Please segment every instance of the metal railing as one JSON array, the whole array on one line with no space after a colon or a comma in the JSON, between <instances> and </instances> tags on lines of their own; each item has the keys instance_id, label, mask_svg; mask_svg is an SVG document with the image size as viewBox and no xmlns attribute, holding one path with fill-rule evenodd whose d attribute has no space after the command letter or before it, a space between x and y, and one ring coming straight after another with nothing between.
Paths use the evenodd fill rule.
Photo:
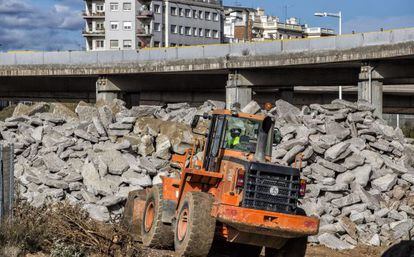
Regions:
<instances>
[{"instance_id":1,"label":"metal railing","mask_svg":"<svg viewBox=\"0 0 414 257\"><path fill-rule=\"evenodd\" d=\"M85 35L103 35L105 34L105 30L103 29L97 30L99 29L94 30L90 30L84 29L83 31L82 29L82 34Z\"/></svg>"},{"instance_id":2,"label":"metal railing","mask_svg":"<svg viewBox=\"0 0 414 257\"><path fill-rule=\"evenodd\" d=\"M288 30L301 31L303 30L302 26L298 25L282 23L278 22L263 22L265 23L259 22L255 22L253 25L254 28L269 29L279 29Z\"/></svg>"},{"instance_id":3,"label":"metal railing","mask_svg":"<svg viewBox=\"0 0 414 257\"><path fill-rule=\"evenodd\" d=\"M150 29L138 28L136 31L138 36L152 36L152 33Z\"/></svg>"},{"instance_id":4,"label":"metal railing","mask_svg":"<svg viewBox=\"0 0 414 257\"><path fill-rule=\"evenodd\" d=\"M137 12L137 17L140 18L148 18L152 17L154 13L153 11L146 10L142 10Z\"/></svg>"},{"instance_id":5,"label":"metal railing","mask_svg":"<svg viewBox=\"0 0 414 257\"><path fill-rule=\"evenodd\" d=\"M90 13L92 12L83 11L82 14L83 17L103 17L105 16L105 12L96 12Z\"/></svg>"},{"instance_id":6,"label":"metal railing","mask_svg":"<svg viewBox=\"0 0 414 257\"><path fill-rule=\"evenodd\" d=\"M12 144L1 144L0 147L0 220L13 216L12 215L13 210L14 194L14 148Z\"/></svg>"}]
</instances>

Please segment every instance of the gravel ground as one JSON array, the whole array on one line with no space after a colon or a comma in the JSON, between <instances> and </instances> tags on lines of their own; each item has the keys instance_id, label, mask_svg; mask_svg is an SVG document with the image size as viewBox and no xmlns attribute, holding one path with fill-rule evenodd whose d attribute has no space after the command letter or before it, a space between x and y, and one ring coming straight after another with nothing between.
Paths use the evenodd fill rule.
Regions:
<instances>
[{"instance_id":1,"label":"gravel ground","mask_svg":"<svg viewBox=\"0 0 414 257\"><path fill-rule=\"evenodd\" d=\"M319 246L310 246L307 253L306 257L377 257L381 256L386 249L381 247L358 247L354 249L350 250L341 251L335 250L330 249L323 246L317 245Z\"/></svg>"}]
</instances>

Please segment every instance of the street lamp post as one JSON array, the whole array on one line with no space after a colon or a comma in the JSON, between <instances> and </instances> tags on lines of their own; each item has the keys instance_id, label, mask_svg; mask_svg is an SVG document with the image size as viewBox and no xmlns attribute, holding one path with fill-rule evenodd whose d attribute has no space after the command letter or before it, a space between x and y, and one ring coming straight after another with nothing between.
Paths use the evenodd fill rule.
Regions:
<instances>
[{"instance_id":1,"label":"street lamp post","mask_svg":"<svg viewBox=\"0 0 414 257\"><path fill-rule=\"evenodd\" d=\"M338 18L339 20L339 35L342 35L342 13L341 11L337 13L320 12L316 12L314 15L318 17L331 17ZM339 99L342 99L342 86L339 86Z\"/></svg>"}]
</instances>

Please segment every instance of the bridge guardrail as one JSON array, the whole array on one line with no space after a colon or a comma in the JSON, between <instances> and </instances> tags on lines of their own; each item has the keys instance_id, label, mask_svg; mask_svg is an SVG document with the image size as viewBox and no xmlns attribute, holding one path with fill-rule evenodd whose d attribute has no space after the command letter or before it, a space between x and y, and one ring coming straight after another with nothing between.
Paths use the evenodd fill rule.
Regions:
<instances>
[{"instance_id":1,"label":"bridge guardrail","mask_svg":"<svg viewBox=\"0 0 414 257\"><path fill-rule=\"evenodd\" d=\"M214 58L251 55L254 56L312 51L335 50L341 50L367 46L401 43L410 41L414 41L414 28L345 35L333 37L268 41L231 44L199 45L199 46L144 49L136 51L132 50L84 52L80 51L46 52L22 53L0 53L0 66L25 65L99 65L118 63L137 63L151 61L165 61L207 58Z\"/></svg>"}]
</instances>

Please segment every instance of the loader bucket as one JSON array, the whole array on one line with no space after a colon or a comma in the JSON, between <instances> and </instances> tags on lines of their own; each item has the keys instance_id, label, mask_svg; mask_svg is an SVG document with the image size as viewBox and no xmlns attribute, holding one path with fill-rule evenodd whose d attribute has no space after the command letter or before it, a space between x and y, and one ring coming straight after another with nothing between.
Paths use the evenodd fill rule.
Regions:
<instances>
[{"instance_id":1,"label":"loader bucket","mask_svg":"<svg viewBox=\"0 0 414 257\"><path fill-rule=\"evenodd\" d=\"M128 196L124 211L123 217L121 223L124 228L128 231L135 241L141 241L141 227L145 205L147 190L143 189L141 190L131 191Z\"/></svg>"}]
</instances>

